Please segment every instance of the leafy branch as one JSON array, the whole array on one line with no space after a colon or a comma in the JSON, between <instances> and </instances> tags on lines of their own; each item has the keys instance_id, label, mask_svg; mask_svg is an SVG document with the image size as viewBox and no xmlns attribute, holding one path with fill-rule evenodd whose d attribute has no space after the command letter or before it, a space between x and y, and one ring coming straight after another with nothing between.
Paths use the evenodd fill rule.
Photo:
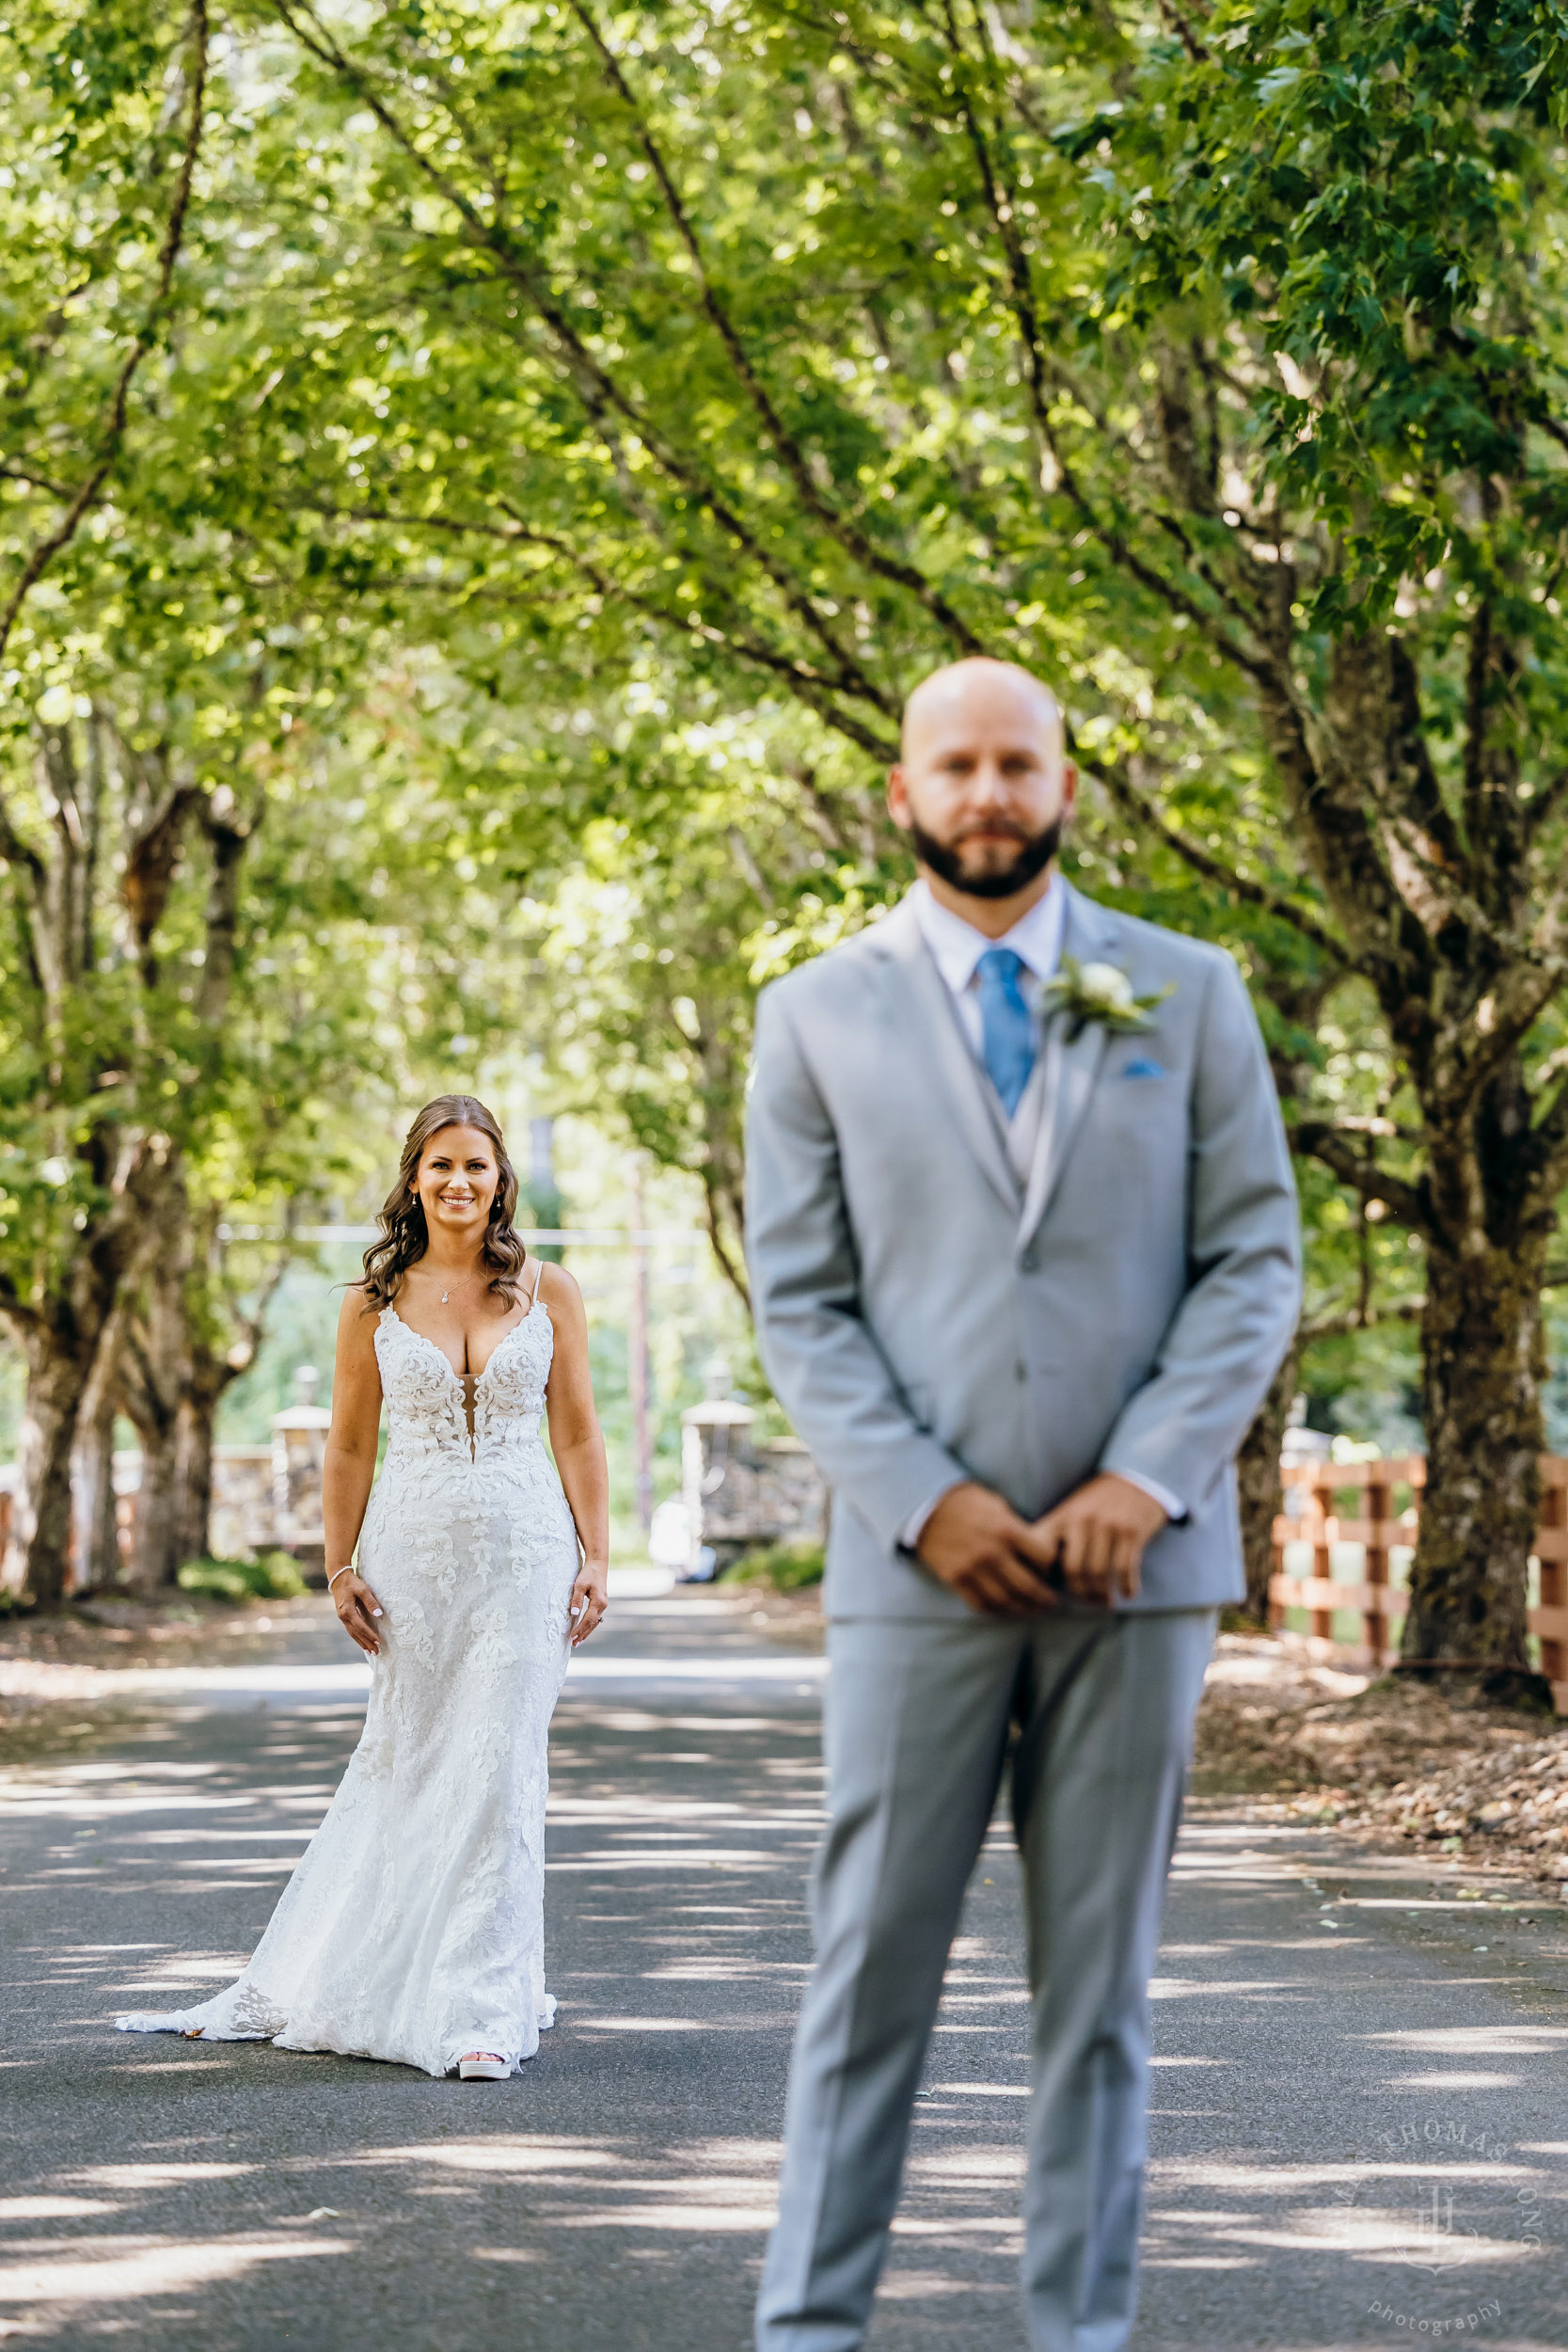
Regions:
<instances>
[{"instance_id":1,"label":"leafy branch","mask_svg":"<svg viewBox=\"0 0 1568 2352\"><path fill-rule=\"evenodd\" d=\"M129 397L135 377L154 344L171 296L175 269L182 245L203 129L209 37L206 0L193 0L189 40L191 91L187 125L172 199L158 260L156 290L122 363L96 435L93 457L55 527L37 539L0 613L0 652L3 656L24 601L56 557L70 545L87 512L94 505L118 461L128 427Z\"/></svg>"}]
</instances>

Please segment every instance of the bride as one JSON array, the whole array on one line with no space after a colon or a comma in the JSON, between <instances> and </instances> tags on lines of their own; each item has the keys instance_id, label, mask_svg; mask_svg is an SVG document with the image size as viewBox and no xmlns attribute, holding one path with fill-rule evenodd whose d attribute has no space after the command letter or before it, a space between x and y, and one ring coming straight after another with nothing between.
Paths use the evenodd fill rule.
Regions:
<instances>
[{"instance_id":1,"label":"bride","mask_svg":"<svg viewBox=\"0 0 1568 2352\"><path fill-rule=\"evenodd\" d=\"M243 1976L217 1997L188 2010L119 2017L119 2028L219 2040L269 2037L280 2047L376 2058L466 2078L502 2079L534 2052L555 2007L544 1985L543 1909L547 1728L570 1652L594 1629L607 1607L608 1479L590 1379L585 1315L577 1282L559 1265L529 1264L513 1219L518 1186L495 1117L472 1096L444 1095L415 1118L364 1273L342 1305L323 1486L329 1585L342 1625L374 1662L364 1732L335 1797ZM390 1423L385 1466L372 1494L382 1399ZM552 1472L538 1432L544 1411L560 1480Z\"/></svg>"}]
</instances>

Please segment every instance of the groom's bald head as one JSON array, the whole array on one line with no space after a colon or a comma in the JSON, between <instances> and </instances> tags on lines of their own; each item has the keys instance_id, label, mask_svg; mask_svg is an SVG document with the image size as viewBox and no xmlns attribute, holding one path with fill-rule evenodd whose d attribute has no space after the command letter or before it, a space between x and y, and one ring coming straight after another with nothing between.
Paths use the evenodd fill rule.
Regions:
<instances>
[{"instance_id":1,"label":"groom's bald head","mask_svg":"<svg viewBox=\"0 0 1568 2352\"><path fill-rule=\"evenodd\" d=\"M978 720L1003 723L1025 734L1037 732L1059 763L1065 755L1065 737L1059 705L1050 686L1019 664L978 655L946 665L929 675L913 689L905 704L901 724L901 766L920 757L932 738L969 728Z\"/></svg>"},{"instance_id":2,"label":"groom's bald head","mask_svg":"<svg viewBox=\"0 0 1568 2352\"><path fill-rule=\"evenodd\" d=\"M923 680L910 695L903 713L900 759L889 775L889 808L895 822L909 834L924 875L938 895L965 902L972 921L975 902L988 901L1014 917L1043 890L1065 820L1073 803L1077 772L1066 756L1064 722L1056 698L1045 683L1017 664L977 656L948 665Z\"/></svg>"}]
</instances>

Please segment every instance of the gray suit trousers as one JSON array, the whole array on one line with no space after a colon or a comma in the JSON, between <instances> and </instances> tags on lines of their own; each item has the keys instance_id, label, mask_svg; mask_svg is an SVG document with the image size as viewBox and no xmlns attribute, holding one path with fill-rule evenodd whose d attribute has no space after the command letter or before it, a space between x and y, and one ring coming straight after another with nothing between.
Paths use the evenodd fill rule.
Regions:
<instances>
[{"instance_id":1,"label":"gray suit trousers","mask_svg":"<svg viewBox=\"0 0 1568 2352\"><path fill-rule=\"evenodd\" d=\"M1033 2051L1022 2276L1031 2352L1119 2352L1132 2328L1146 2136L1148 2001L1164 1885L1180 1815L1192 1726L1216 1623L1212 1609L1114 1616L1066 1611L1046 1621L840 1620L830 1625L825 1730L828 1824L813 1890L816 1960L800 2021L790 2086L779 2219L769 2244L757 2313L758 2352L853 2352L862 2343L896 2203L911 2111L965 1889L990 1820L1011 1743L1012 1814L1025 1878Z\"/></svg>"}]
</instances>

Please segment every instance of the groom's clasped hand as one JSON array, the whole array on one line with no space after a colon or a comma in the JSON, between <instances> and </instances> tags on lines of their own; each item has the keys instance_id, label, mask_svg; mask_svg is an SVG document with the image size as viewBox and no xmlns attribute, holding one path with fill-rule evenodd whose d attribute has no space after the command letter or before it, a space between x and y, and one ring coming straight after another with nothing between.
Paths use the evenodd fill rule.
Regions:
<instances>
[{"instance_id":1,"label":"groom's clasped hand","mask_svg":"<svg viewBox=\"0 0 1568 2352\"><path fill-rule=\"evenodd\" d=\"M1110 1606L1118 1597L1132 1600L1138 1593L1143 1549L1167 1519L1163 1506L1137 1485L1110 1471L1095 1475L1037 1521L1026 1520L1002 1497L974 1480L956 1485L938 1502L920 1535L919 1557L929 1570L979 1613L1011 1616L1054 1608L1061 1595L1082 1603Z\"/></svg>"}]
</instances>

